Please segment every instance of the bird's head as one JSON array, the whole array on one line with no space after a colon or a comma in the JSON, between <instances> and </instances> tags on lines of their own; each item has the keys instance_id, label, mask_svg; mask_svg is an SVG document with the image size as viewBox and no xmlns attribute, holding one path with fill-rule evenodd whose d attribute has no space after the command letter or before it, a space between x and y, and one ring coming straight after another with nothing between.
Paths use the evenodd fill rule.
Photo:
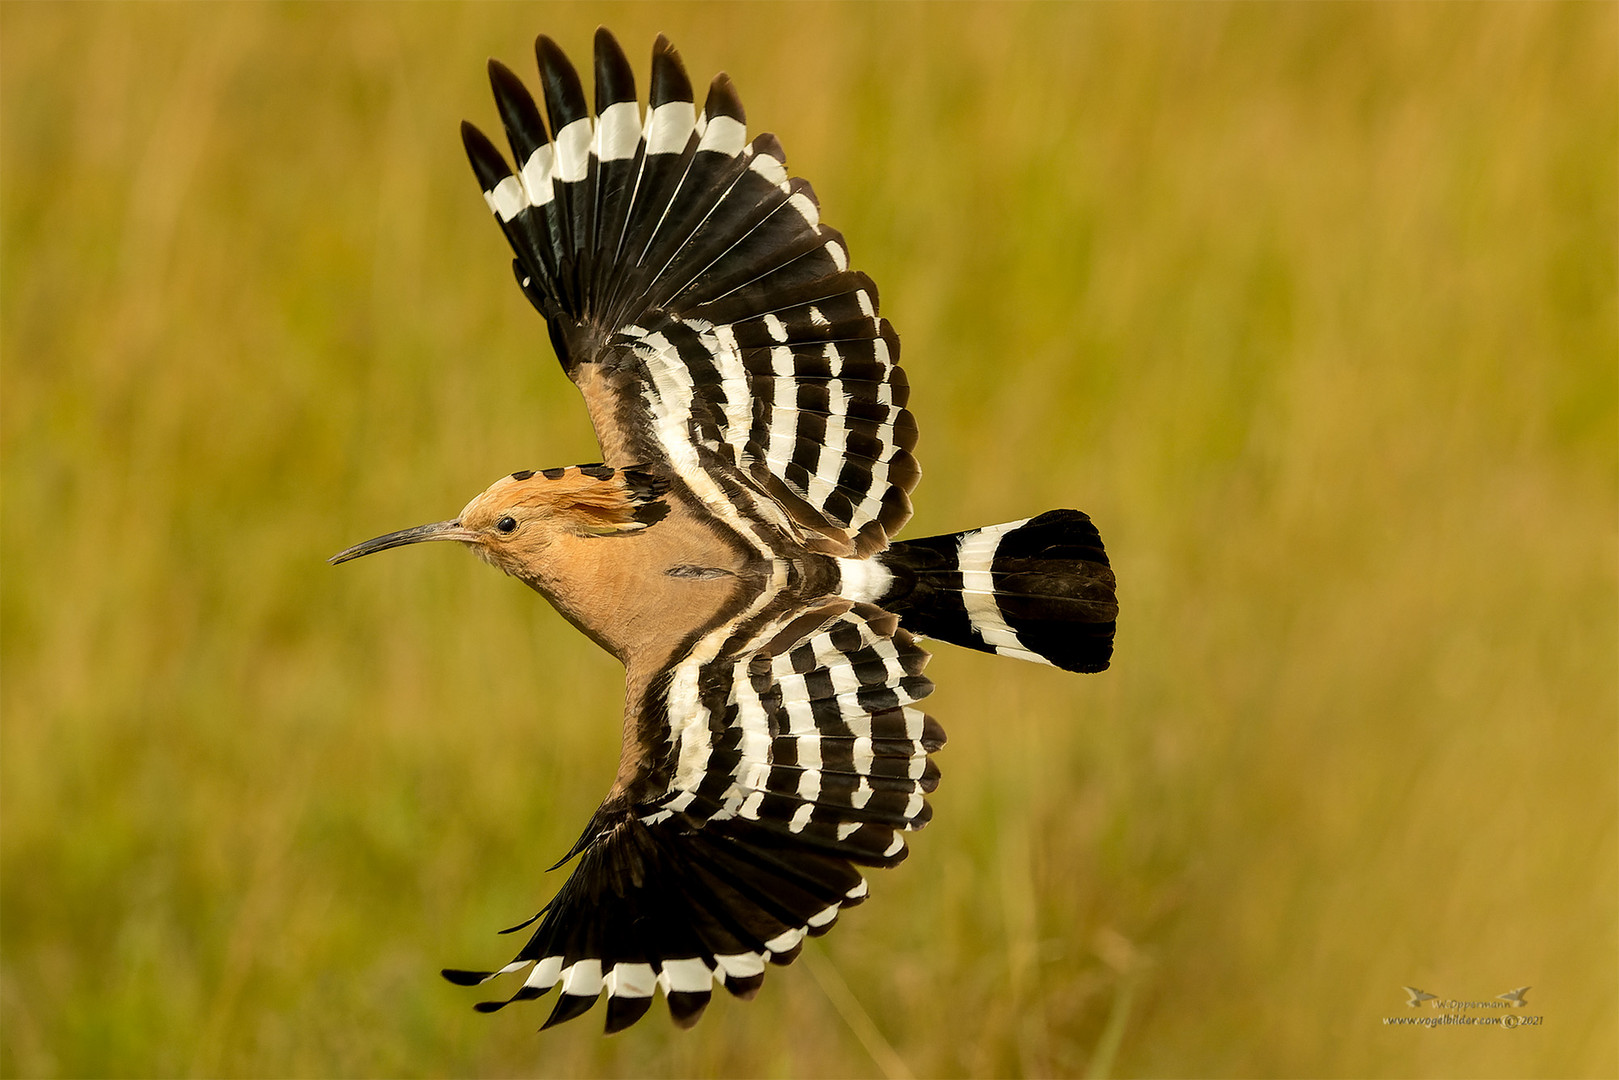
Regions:
<instances>
[{"instance_id":1,"label":"bird's head","mask_svg":"<svg viewBox=\"0 0 1619 1080\"><path fill-rule=\"evenodd\" d=\"M568 538L592 538L639 531L661 519L668 511L662 498L668 482L641 468L614 469L596 464L534 472L522 471L501 478L468 503L457 518L385 534L344 550L329 560L334 565L376 552L425 541L450 540L462 542L484 560L514 576L532 579L539 572L551 547Z\"/></svg>"}]
</instances>

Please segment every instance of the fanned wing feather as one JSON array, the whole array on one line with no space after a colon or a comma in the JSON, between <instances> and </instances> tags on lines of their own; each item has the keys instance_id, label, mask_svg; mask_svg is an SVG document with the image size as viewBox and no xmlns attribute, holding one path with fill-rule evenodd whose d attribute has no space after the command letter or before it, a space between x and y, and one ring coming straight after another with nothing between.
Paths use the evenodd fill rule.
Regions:
<instances>
[{"instance_id":1,"label":"fanned wing feather","mask_svg":"<svg viewBox=\"0 0 1619 1080\"><path fill-rule=\"evenodd\" d=\"M790 963L806 935L823 933L868 891L857 866L891 866L906 855L902 833L925 826L930 814L924 796L939 780L929 754L944 743L943 731L914 705L933 689L921 670L928 658L892 616L867 605L824 599L768 619L732 649L696 650L668 672L666 693L652 702L669 734L658 786L638 801L602 807L581 850L580 861L514 962L494 973L445 972L454 981L472 984L533 965L513 997L481 1006L485 1011L561 989L547 1026L580 1015L606 991L608 1031L620 1030L645 1014L656 989L662 989L677 1023L692 1024L707 1004L715 981L742 998L757 992L767 963Z\"/></svg>"},{"instance_id":2,"label":"fanned wing feather","mask_svg":"<svg viewBox=\"0 0 1619 1080\"><path fill-rule=\"evenodd\" d=\"M554 42L542 36L536 46L547 125L521 80L495 61L490 68L492 87L517 169L472 124L463 125L463 141L486 200L514 248L516 273L525 293L546 319L564 369L584 391L608 464L623 465L616 455L665 459L716 512L737 511L763 520L817 551L865 556L881 549L910 515L909 494L920 476L897 337L878 313L878 294L867 277L851 269L842 234L822 224L812 189L788 173L780 143L768 134L747 142L743 105L726 75L715 77L700 115L680 57L662 36L653 49L650 106L641 120L630 68L613 37L602 29L595 38L595 118L589 114L579 75Z\"/></svg>"}]
</instances>

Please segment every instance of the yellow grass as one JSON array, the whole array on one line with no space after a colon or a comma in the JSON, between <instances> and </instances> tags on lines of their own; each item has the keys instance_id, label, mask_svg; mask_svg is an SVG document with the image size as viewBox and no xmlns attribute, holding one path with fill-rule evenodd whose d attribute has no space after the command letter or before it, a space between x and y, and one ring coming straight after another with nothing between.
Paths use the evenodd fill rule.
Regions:
<instances>
[{"instance_id":1,"label":"yellow grass","mask_svg":"<svg viewBox=\"0 0 1619 1080\"><path fill-rule=\"evenodd\" d=\"M1616 1048L1616 239L1619 235L1619 13L1612 4L503 6L8 5L0 8L3 570L0 771L0 1071L8 1075L1438 1076L1617 1075ZM368 535L446 516L502 472L595 459L582 407L557 370L461 156L455 122L495 123L480 65L492 53L529 72L529 41L543 29L579 56L598 21L615 28L641 68L654 33L669 32L698 78L729 69L759 130L777 131L901 331L927 470L910 536L1076 506L1093 513L1115 558L1123 606L1115 668L1084 678L940 647L932 709L951 734L933 823L870 900L748 1004L720 1000L689 1034L657 1017L609 1040L594 1017L536 1036L543 1006L480 1017L436 969L500 963L518 943L491 933L528 915L559 883L545 873L606 789L616 758L619 669L525 590L455 551L432 546L332 569L324 557ZM1524 984L1538 1028L1393 1028L1409 984L1449 998L1487 998Z\"/></svg>"}]
</instances>

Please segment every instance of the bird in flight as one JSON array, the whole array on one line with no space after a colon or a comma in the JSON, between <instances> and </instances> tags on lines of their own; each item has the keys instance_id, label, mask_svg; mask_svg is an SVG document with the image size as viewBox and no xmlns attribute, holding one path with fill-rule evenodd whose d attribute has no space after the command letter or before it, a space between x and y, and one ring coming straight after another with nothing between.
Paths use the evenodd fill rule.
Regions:
<instances>
[{"instance_id":1,"label":"bird in flight","mask_svg":"<svg viewBox=\"0 0 1619 1080\"><path fill-rule=\"evenodd\" d=\"M908 854L904 834L928 823L943 729L916 706L931 690L921 636L1086 673L1103 670L1111 657L1117 609L1109 560L1090 518L1072 509L944 536L895 543L920 474L898 341L869 278L852 268L843 235L822 223L810 184L790 176L775 136L747 137L743 108L727 75L714 78L700 113L680 56L663 36L653 45L649 105L642 114L630 64L605 28L595 33L593 110L574 66L549 37L535 44L546 119L519 77L493 59L488 74L515 168L476 126L462 124L463 143L487 204L512 246L517 284L546 321L553 352L584 398L604 462L504 475L450 520L383 535L333 556L333 564L420 541L454 541L533 588L626 668L622 752L610 791L561 863L579 860L552 900L527 924L540 924L513 961L493 972L444 971L450 981L469 985L528 969L509 1000L479 1004L485 1012L561 989L545 1027L581 1015L606 992L606 1030L619 1031L644 1016L660 988L677 1025L694 1024L717 982L739 998L756 994L768 964L785 964L868 893L862 869L894 866Z\"/></svg>"}]
</instances>

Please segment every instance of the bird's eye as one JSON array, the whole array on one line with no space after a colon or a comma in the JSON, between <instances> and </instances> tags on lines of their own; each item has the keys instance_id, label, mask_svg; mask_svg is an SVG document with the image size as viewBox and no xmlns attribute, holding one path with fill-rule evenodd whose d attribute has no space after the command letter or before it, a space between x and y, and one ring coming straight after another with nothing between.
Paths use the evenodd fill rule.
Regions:
<instances>
[{"instance_id":1,"label":"bird's eye","mask_svg":"<svg viewBox=\"0 0 1619 1080\"><path fill-rule=\"evenodd\" d=\"M511 533L517 528L517 522L512 516L505 516L498 520L496 524L497 530L503 533Z\"/></svg>"}]
</instances>

